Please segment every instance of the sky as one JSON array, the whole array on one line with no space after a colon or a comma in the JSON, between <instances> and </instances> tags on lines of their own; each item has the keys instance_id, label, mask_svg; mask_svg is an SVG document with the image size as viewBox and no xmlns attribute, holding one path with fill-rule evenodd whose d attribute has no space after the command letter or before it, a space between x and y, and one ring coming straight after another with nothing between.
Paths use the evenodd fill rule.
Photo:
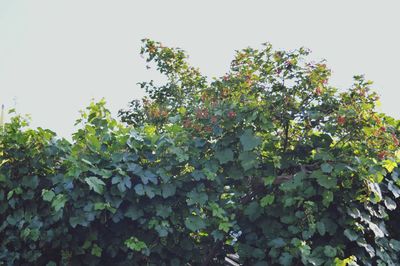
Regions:
<instances>
[{"instance_id":1,"label":"sky","mask_svg":"<svg viewBox=\"0 0 400 266\"><path fill-rule=\"evenodd\" d=\"M381 96L381 111L400 119L399 101L400 93L398 78L400 70L400 39L398 35L400 24L400 4L398 0L375 1L371 0L346 0L326 1L316 0L294 1L284 0L277 1L261 0L180 0L156 1L50 0L0 0L0 104L4 104L6 109L15 108L22 114L30 114L32 127L48 128L67 138L75 131L74 122L79 116L79 110L86 108L92 99L99 100L104 97L115 118L119 109L126 107L130 100L144 96L137 82L160 79L155 70L146 70L144 61L139 54L142 38L149 38L160 41L167 46L179 47L188 52L191 64L200 68L203 74L213 77L221 76L226 72L236 50L250 46L258 47L265 42L270 42L276 49L294 49L304 46L311 50L313 59L325 59L333 72L330 84L342 88L350 88L353 75L365 74L366 78L374 81L374 88Z\"/></svg>"}]
</instances>

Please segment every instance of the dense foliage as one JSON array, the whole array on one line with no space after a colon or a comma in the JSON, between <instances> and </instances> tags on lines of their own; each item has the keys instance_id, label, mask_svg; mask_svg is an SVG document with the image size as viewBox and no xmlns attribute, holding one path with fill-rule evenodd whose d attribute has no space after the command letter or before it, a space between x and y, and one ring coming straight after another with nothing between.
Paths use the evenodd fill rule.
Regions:
<instances>
[{"instance_id":1,"label":"dense foliage","mask_svg":"<svg viewBox=\"0 0 400 266\"><path fill-rule=\"evenodd\" d=\"M357 75L352 87L340 93L328 84L330 71L323 62L314 63L307 61L308 50L274 51L268 43L259 50L249 48L238 52L225 76L210 81L187 63L183 50L169 48L145 39L142 54L167 78L166 84L140 83L149 95L144 100L131 102L130 108L119 112L124 125L112 118L102 102L91 104L78 122L81 127L73 136L73 143L57 138L52 131L26 129L27 123L21 116L14 116L0 134L0 261L12 265L222 265L226 254L237 252L243 265L398 265L400 260L400 230L396 223L400 218L399 140L400 122L376 111L377 95L369 90L372 83Z\"/></svg>"}]
</instances>

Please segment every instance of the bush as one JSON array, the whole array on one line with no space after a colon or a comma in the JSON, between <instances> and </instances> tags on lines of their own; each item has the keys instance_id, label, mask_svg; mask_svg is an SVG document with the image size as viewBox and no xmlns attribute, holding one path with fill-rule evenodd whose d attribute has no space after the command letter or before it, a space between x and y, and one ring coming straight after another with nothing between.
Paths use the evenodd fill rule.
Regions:
<instances>
[{"instance_id":1,"label":"bush","mask_svg":"<svg viewBox=\"0 0 400 266\"><path fill-rule=\"evenodd\" d=\"M249 48L238 52L227 74L210 82L186 62L186 54L181 50L164 47L159 43L145 39L142 52L167 78L167 83L158 86L151 82L140 83L148 93L148 98L132 102L129 109L120 111L121 119L129 125L123 125L112 118L102 102L91 104L78 122L82 126L73 136L73 143L58 139L52 131L24 129L27 121L16 115L0 134L0 240L0 260L9 265L55 265L221 265L228 253L238 253L243 265L395 265L399 263L400 231L396 225L399 218L400 190L399 169L400 153L398 141L400 122L376 111L377 95L369 90L372 83L357 75L351 89L340 93L328 84L330 71L323 62L311 63L307 61L308 50L302 48L292 52L274 51L269 43L259 50Z\"/></svg>"}]
</instances>

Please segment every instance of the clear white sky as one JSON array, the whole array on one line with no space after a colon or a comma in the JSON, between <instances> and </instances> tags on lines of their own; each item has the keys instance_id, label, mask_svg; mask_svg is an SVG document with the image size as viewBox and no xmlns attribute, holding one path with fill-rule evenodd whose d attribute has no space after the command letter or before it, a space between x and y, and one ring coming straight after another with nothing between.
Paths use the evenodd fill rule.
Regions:
<instances>
[{"instance_id":1,"label":"clear white sky","mask_svg":"<svg viewBox=\"0 0 400 266\"><path fill-rule=\"evenodd\" d=\"M399 81L400 65L400 2L396 0L369 1L365 0L328 1L316 0L294 1L218 0L162 0L158 1L46 0L0 0L0 103L4 103L7 108L13 108L15 104L19 112L32 114L32 125L52 129L62 136L69 137L74 130L73 125L81 110L93 99L105 97L114 115L133 98L139 98L145 94L135 83L159 77L154 72L145 70L145 64L139 55L140 39L147 37L160 41L169 46L179 46L189 53L192 64L199 67L203 73L212 76L221 76L227 69L235 50L269 41L277 48L292 49L304 46L312 49L314 59L326 58L333 71L332 85L349 88L353 74L365 74L367 78L375 81L375 88L380 93L383 111L400 119L399 105L400 101Z\"/></svg>"}]
</instances>

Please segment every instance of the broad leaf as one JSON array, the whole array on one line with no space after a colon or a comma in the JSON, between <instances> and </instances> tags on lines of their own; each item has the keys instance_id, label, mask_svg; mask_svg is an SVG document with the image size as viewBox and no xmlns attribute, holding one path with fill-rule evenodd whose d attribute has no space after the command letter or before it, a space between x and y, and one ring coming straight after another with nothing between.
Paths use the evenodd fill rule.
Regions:
<instances>
[{"instance_id":1,"label":"broad leaf","mask_svg":"<svg viewBox=\"0 0 400 266\"><path fill-rule=\"evenodd\" d=\"M253 131L250 129L246 129L242 135L240 137L240 141L243 147L243 151L249 151L261 144L261 138L258 137L254 135Z\"/></svg>"},{"instance_id":2,"label":"broad leaf","mask_svg":"<svg viewBox=\"0 0 400 266\"><path fill-rule=\"evenodd\" d=\"M201 218L197 216L191 216L187 218L186 218L184 223L187 228L192 231L195 232L199 230L204 229L206 225L202 218Z\"/></svg>"},{"instance_id":3,"label":"broad leaf","mask_svg":"<svg viewBox=\"0 0 400 266\"><path fill-rule=\"evenodd\" d=\"M231 149L226 149L218 151L215 154L216 158L220 161L221 164L224 164L228 162L233 160L233 155L234 155Z\"/></svg>"},{"instance_id":4,"label":"broad leaf","mask_svg":"<svg viewBox=\"0 0 400 266\"><path fill-rule=\"evenodd\" d=\"M104 190L105 183L97 177L93 176L90 177L86 178L85 177L85 182L89 185L90 189L95 191L96 192L100 194L102 194Z\"/></svg>"}]
</instances>

